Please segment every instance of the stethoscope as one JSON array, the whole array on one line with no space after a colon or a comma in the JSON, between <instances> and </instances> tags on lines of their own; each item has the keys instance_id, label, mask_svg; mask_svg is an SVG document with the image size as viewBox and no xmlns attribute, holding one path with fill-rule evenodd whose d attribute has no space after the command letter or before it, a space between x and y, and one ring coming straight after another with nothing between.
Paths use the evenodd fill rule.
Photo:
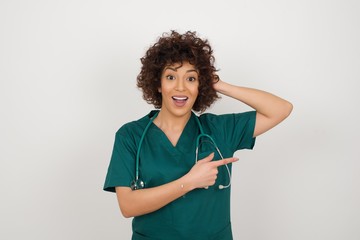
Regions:
<instances>
[{"instance_id":1,"label":"stethoscope","mask_svg":"<svg viewBox=\"0 0 360 240\"><path fill-rule=\"evenodd\" d=\"M140 139L139 144L137 151L136 158L135 175L135 179L132 181L130 186L132 190L136 190L145 188L145 182L140 179L139 175L139 171L140 153L142 144L146 134L149 128L157 116L159 112L156 112L153 117L151 117L149 122L146 126L144 130ZM198 159L198 155L200 140L202 138L208 138L215 148L221 159L225 159L224 158L219 149L216 143L213 138L209 135L204 133L204 131L200 122L198 118L196 116L195 118L197 123L200 130L200 134L197 137L196 141L195 160L195 164L197 163ZM229 183L226 185L219 185L218 188L220 189L224 189L230 187L231 183L231 174L228 166L227 164L225 165L229 178Z\"/></svg>"}]
</instances>

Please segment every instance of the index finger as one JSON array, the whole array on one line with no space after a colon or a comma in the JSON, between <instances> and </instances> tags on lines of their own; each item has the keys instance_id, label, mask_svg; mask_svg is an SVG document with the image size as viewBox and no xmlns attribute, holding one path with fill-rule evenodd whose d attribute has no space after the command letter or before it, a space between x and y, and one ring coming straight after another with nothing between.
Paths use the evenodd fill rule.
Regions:
<instances>
[{"instance_id":1,"label":"index finger","mask_svg":"<svg viewBox=\"0 0 360 240\"><path fill-rule=\"evenodd\" d=\"M212 161L211 163L216 167L217 167L228 164L234 162L238 161L239 159L240 158L233 157L232 158L228 158L216 161Z\"/></svg>"}]
</instances>

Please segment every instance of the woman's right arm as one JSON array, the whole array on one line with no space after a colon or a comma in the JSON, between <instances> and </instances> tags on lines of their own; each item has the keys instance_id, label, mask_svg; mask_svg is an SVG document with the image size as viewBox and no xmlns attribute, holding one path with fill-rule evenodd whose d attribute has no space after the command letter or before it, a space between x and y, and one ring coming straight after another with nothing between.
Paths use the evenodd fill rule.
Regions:
<instances>
[{"instance_id":1,"label":"woman's right arm","mask_svg":"<svg viewBox=\"0 0 360 240\"><path fill-rule=\"evenodd\" d=\"M142 215L153 212L159 209L196 188L202 188L214 185L218 172L217 168L222 165L234 162L238 160L237 158L228 158L216 161L211 161L215 155L213 153L203 159L198 161L187 174L178 179L163 185L155 187L136 190L133 190L129 187L115 187L120 209L124 217L133 217Z\"/></svg>"}]
</instances>

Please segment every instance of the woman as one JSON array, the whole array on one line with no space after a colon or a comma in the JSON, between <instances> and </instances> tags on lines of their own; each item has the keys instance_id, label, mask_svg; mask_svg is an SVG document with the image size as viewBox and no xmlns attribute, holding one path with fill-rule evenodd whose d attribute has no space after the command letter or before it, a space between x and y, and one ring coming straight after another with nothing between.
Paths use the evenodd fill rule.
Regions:
<instances>
[{"instance_id":1,"label":"woman","mask_svg":"<svg viewBox=\"0 0 360 240\"><path fill-rule=\"evenodd\" d=\"M207 40L199 39L194 31L181 34L173 31L169 34L165 34L149 49L141 60L142 68L137 78L137 85L143 92L144 99L160 110L154 110L139 120L128 123L121 127L116 134L114 148L105 183L104 190L116 192L122 214L126 217L133 217L133 239L184 239L189 240L216 239L227 240L232 239L230 212L231 164L239 159L233 157L234 152L240 149L252 149L257 136L267 131L282 121L291 113L292 106L289 102L269 93L258 90L232 85L220 80L216 73L212 49ZM193 111L201 113L218 98L218 93L226 95L252 107L255 111L234 114L216 115L207 113L196 116Z\"/></svg>"}]
</instances>

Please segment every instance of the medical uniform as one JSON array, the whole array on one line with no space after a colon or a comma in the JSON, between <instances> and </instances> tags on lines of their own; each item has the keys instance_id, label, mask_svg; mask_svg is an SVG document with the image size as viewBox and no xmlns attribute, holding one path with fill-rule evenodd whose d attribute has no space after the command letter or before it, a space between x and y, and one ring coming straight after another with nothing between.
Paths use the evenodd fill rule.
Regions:
<instances>
[{"instance_id":1,"label":"medical uniform","mask_svg":"<svg viewBox=\"0 0 360 240\"><path fill-rule=\"evenodd\" d=\"M218 146L224 158L232 157L235 151L242 149L252 149L255 143L253 136L256 116L256 111L244 112L246 113L217 115L207 113L197 116L193 113L186 125L176 145L172 144L162 130L152 123L145 135L140 154L139 173L140 177L145 183L145 188L159 186L177 179L188 173L195 163L196 138L200 132L198 124L195 118L199 119L205 133L211 136ZM229 177L225 166L220 166L218 175L215 185L205 189L196 189L192 191L154 212L133 218L132 224L133 232L132 240L232 240L232 235L230 217L230 188L219 189L219 185L228 185ZM116 186L124 186L128 187L135 178L135 160L139 142L145 128L156 111L153 111L141 119L126 124L119 129L116 135L113 151L104 186L104 190L114 192ZM202 138L199 147L199 160L216 151L212 143L206 138ZM221 157L216 152L214 162ZM231 164L228 165L231 172Z\"/></svg>"}]
</instances>

